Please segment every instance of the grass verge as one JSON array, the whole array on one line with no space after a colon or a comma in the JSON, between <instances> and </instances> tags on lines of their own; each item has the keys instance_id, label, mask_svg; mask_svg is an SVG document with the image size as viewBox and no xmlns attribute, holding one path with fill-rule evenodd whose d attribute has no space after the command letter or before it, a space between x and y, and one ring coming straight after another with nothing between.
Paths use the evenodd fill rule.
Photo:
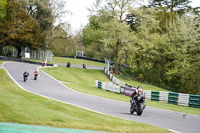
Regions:
<instances>
[{"instance_id":1,"label":"grass verge","mask_svg":"<svg viewBox=\"0 0 200 133\"><path fill-rule=\"evenodd\" d=\"M77 65L81 65L86 64L86 66L105 66L105 64L103 63L91 61L86 60L82 59L67 58L63 57L53 57L53 62L59 63L66 64L69 62L72 64Z\"/></svg>"},{"instance_id":2,"label":"grass verge","mask_svg":"<svg viewBox=\"0 0 200 133\"><path fill-rule=\"evenodd\" d=\"M66 83L64 84L71 88L80 92L81 92L102 97L118 100L122 101L129 102L130 98L127 96L110 92L104 91L95 87L95 80L99 80L104 82L109 81L109 80L105 74L100 70L93 70L77 68L70 68L63 67L59 67L55 68L47 68L41 69L48 73L54 77L58 80L68 82L70 83ZM170 110L179 112L192 114L196 115L200 115L200 109L196 108L180 106L164 103L153 101L146 101L147 106ZM141 84L140 82L140 86L143 86L142 82ZM149 88L153 90L155 88ZM125 82L127 81L125 80L124 80Z\"/></svg>"},{"instance_id":3,"label":"grass verge","mask_svg":"<svg viewBox=\"0 0 200 133\"><path fill-rule=\"evenodd\" d=\"M49 99L38 96L25 91L20 88L12 81L4 70L0 68L0 122L10 122L27 124L42 125L47 125L55 127L71 128L78 129L83 129L100 131L115 132L167 132L167 130L159 127L139 123L109 116L96 113L90 111L66 104Z\"/></svg>"},{"instance_id":4,"label":"grass verge","mask_svg":"<svg viewBox=\"0 0 200 133\"><path fill-rule=\"evenodd\" d=\"M1 61L0 59L0 65L4 64L2 63L6 61Z\"/></svg>"}]
</instances>

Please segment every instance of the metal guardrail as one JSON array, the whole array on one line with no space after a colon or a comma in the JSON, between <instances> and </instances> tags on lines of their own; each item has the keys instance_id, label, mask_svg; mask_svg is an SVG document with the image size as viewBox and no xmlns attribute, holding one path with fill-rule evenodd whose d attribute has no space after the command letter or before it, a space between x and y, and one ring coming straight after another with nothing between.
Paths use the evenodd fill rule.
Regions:
<instances>
[{"instance_id":1,"label":"metal guardrail","mask_svg":"<svg viewBox=\"0 0 200 133\"><path fill-rule=\"evenodd\" d=\"M190 95L189 98L189 106L191 107L200 108L200 95Z\"/></svg>"},{"instance_id":2,"label":"metal guardrail","mask_svg":"<svg viewBox=\"0 0 200 133\"><path fill-rule=\"evenodd\" d=\"M105 61L104 60L96 59L91 58L87 57L76 56L76 59L82 59L92 61L103 63L105 63ZM75 56L62 56L60 57L71 58L75 58Z\"/></svg>"},{"instance_id":3,"label":"metal guardrail","mask_svg":"<svg viewBox=\"0 0 200 133\"><path fill-rule=\"evenodd\" d=\"M145 94L147 100L150 100L154 101L163 102L171 104L183 106L187 106L191 107L200 108L200 95L195 95L179 93L168 92L156 91L144 90ZM127 96L131 96L129 95L133 93L133 88L123 86L115 85L117 84L103 82L96 80L95 83L96 88L97 88L113 92L123 94Z\"/></svg>"}]
</instances>

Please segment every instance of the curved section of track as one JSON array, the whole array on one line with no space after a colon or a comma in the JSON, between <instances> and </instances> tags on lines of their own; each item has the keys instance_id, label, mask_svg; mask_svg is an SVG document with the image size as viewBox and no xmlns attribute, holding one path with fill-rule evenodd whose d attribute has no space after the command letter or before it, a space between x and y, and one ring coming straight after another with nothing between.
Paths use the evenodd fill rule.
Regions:
<instances>
[{"instance_id":1,"label":"curved section of track","mask_svg":"<svg viewBox=\"0 0 200 133\"><path fill-rule=\"evenodd\" d=\"M160 109L150 107L146 107L142 116L132 115L129 114L129 103L108 99L77 92L67 87L66 87L56 80L48 75L40 71L40 76L36 82L33 78L33 72L37 69L37 65L28 64L24 63L17 63L13 62L11 63L5 63L4 66L7 70L11 77L22 87L26 90L31 92L37 94L57 100L74 105L87 109L104 114L110 115L112 116L121 118L138 122L146 123L152 125L158 126L173 130L180 132L189 133L200 133L200 128L199 124L200 122L200 116L185 114L177 112ZM23 73L25 70L29 70L30 75L27 82L23 82Z\"/></svg>"}]
</instances>

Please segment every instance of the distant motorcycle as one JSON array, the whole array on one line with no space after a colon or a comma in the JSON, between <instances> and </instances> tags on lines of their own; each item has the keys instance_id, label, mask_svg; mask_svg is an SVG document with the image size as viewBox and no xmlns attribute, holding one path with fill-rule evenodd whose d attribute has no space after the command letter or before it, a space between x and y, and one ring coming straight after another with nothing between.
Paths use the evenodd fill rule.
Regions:
<instances>
[{"instance_id":1,"label":"distant motorcycle","mask_svg":"<svg viewBox=\"0 0 200 133\"><path fill-rule=\"evenodd\" d=\"M143 112L143 111L146 106L144 103L145 103L145 95L143 90L135 90L141 92L139 93L138 94L138 95L134 101L131 97L130 104L131 102L130 108L130 112L132 115L135 111L139 117Z\"/></svg>"},{"instance_id":2,"label":"distant motorcycle","mask_svg":"<svg viewBox=\"0 0 200 133\"><path fill-rule=\"evenodd\" d=\"M27 78L29 75L28 70L26 70L23 74L24 82L26 82Z\"/></svg>"},{"instance_id":3,"label":"distant motorcycle","mask_svg":"<svg viewBox=\"0 0 200 133\"><path fill-rule=\"evenodd\" d=\"M27 76L24 76L24 82L26 82L27 78Z\"/></svg>"},{"instance_id":4,"label":"distant motorcycle","mask_svg":"<svg viewBox=\"0 0 200 133\"><path fill-rule=\"evenodd\" d=\"M34 80L37 80L37 77L39 74L37 70L34 72Z\"/></svg>"},{"instance_id":5,"label":"distant motorcycle","mask_svg":"<svg viewBox=\"0 0 200 133\"><path fill-rule=\"evenodd\" d=\"M34 80L37 80L38 73L35 73L34 76Z\"/></svg>"}]
</instances>

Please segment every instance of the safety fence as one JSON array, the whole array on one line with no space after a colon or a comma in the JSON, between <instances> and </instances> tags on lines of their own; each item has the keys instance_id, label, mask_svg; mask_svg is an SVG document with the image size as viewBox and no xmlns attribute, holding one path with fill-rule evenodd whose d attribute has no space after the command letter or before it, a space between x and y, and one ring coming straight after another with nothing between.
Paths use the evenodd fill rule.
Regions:
<instances>
[{"instance_id":1,"label":"safety fence","mask_svg":"<svg viewBox=\"0 0 200 133\"><path fill-rule=\"evenodd\" d=\"M179 93L168 92L156 91L144 90L145 94L147 100L163 102L172 104L176 105L187 106L191 107L200 108L200 95L195 95ZM134 90L134 87L131 88L126 86L120 86L116 84L111 83L103 82L96 80L95 83L96 88L98 88L104 90L113 92L123 94L127 96L131 96L129 95L132 94Z\"/></svg>"},{"instance_id":2,"label":"safety fence","mask_svg":"<svg viewBox=\"0 0 200 133\"><path fill-rule=\"evenodd\" d=\"M33 64L42 65L42 63L28 60L24 60L19 58L8 57L4 56L0 56L0 60L7 61L13 61L20 62ZM50 66L54 66L54 64L48 64L48 63L45 65Z\"/></svg>"},{"instance_id":3,"label":"safety fence","mask_svg":"<svg viewBox=\"0 0 200 133\"><path fill-rule=\"evenodd\" d=\"M124 94L128 96L130 96L131 93L133 93L133 89L126 87L119 86L110 82L111 83L103 82L96 80L95 83L96 88L98 88L104 90L113 92L118 93Z\"/></svg>"},{"instance_id":4,"label":"safety fence","mask_svg":"<svg viewBox=\"0 0 200 133\"><path fill-rule=\"evenodd\" d=\"M44 61L47 60L48 62L52 62L53 53L49 50L39 48L35 50L32 49L28 47L21 47L21 50L20 57L35 59ZM18 50L14 47L10 46L6 46L5 48L4 46L3 53L3 54L9 57L17 57L18 53Z\"/></svg>"},{"instance_id":5,"label":"safety fence","mask_svg":"<svg viewBox=\"0 0 200 133\"><path fill-rule=\"evenodd\" d=\"M76 56L76 59L82 59L96 62L105 63L105 61L103 60L90 58L88 57ZM75 56L62 56L60 57L71 58L75 58Z\"/></svg>"},{"instance_id":6,"label":"safety fence","mask_svg":"<svg viewBox=\"0 0 200 133\"><path fill-rule=\"evenodd\" d=\"M106 69L104 69L104 72L114 84L121 86L132 87L133 87L133 86L120 80L113 75Z\"/></svg>"}]
</instances>

